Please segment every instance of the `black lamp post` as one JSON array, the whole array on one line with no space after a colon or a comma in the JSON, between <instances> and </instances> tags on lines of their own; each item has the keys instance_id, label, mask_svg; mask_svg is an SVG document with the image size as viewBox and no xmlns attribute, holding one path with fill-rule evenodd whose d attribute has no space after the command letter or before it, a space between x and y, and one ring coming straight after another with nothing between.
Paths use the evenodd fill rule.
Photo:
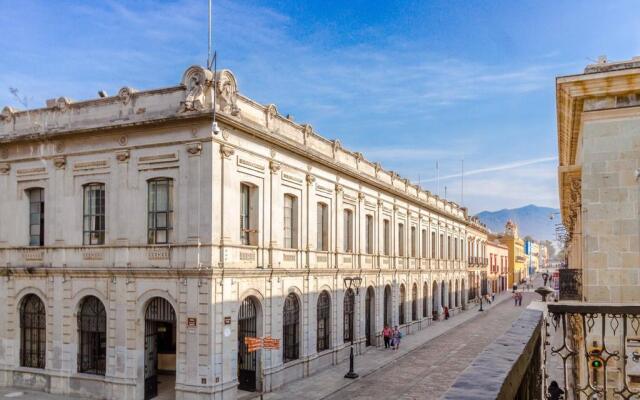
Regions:
<instances>
[{"instance_id":1,"label":"black lamp post","mask_svg":"<svg viewBox=\"0 0 640 400\"><path fill-rule=\"evenodd\" d=\"M350 360L350 366L349 371L344 377L349 379L353 379L358 378L358 374L354 373L354 352L353 348L355 332L355 303L354 308L352 316L352 323L351 321L353 331L351 334ZM344 282L345 288L348 290L354 287L356 291L356 295L360 294L359 293L359 289L362 279L361 277L344 277Z\"/></svg>"}]
</instances>

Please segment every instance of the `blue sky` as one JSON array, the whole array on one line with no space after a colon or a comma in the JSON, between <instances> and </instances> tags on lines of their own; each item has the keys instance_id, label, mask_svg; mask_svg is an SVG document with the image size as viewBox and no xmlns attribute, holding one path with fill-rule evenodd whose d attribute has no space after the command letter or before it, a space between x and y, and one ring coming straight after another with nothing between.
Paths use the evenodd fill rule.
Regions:
<instances>
[{"instance_id":1,"label":"blue sky","mask_svg":"<svg viewBox=\"0 0 640 400\"><path fill-rule=\"evenodd\" d=\"M214 0L214 44L219 54L219 67L233 69L242 93L265 104L275 103L282 114L292 114L298 122L310 123L322 136L340 139L344 145L434 191L461 202L461 159L465 167L464 205L474 212L534 204L557 207L556 159L555 76L578 73L601 54L614 61L640 55L640 3L636 1L351 1L347 2L278 0L269 2ZM8 88L16 86L32 107L42 106L47 98L66 96L76 99L93 98L102 88L112 95L125 84L140 89L175 85L188 65L206 63L207 0L151 1L18 1L0 0L0 105L19 106ZM439 189L434 178L436 160L441 168Z\"/></svg>"}]
</instances>

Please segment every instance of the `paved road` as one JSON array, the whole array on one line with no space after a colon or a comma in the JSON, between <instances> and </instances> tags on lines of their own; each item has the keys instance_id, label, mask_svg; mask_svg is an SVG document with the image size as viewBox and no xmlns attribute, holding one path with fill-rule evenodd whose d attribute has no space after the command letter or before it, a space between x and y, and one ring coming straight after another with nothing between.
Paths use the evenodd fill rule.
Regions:
<instances>
[{"instance_id":1,"label":"paved road","mask_svg":"<svg viewBox=\"0 0 640 400\"><path fill-rule=\"evenodd\" d=\"M331 400L408 399L436 399L443 395L459 375L484 348L496 338L505 333L530 301L540 297L534 293L525 293L522 307L514 307L513 301L509 300L495 306L491 311L464 323L451 332L430 341L420 348L395 361L385 368L355 382L326 398Z\"/></svg>"}]
</instances>

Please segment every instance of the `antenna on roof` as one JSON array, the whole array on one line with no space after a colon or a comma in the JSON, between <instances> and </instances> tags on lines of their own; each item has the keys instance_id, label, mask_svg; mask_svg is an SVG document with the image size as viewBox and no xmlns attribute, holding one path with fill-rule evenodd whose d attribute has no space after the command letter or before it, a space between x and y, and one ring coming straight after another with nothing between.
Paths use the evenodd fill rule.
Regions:
<instances>
[{"instance_id":1,"label":"antenna on roof","mask_svg":"<svg viewBox=\"0 0 640 400\"><path fill-rule=\"evenodd\" d=\"M465 207L464 206L464 157L461 161L461 206Z\"/></svg>"},{"instance_id":2,"label":"antenna on roof","mask_svg":"<svg viewBox=\"0 0 640 400\"><path fill-rule=\"evenodd\" d=\"M213 66L213 87L212 98L213 96L212 124L211 128L214 135L217 135L221 133L221 130L218 125L216 121L216 105L217 71L217 52L214 51L212 56L212 0L208 0L208 44L207 65L207 69L211 71Z\"/></svg>"}]
</instances>

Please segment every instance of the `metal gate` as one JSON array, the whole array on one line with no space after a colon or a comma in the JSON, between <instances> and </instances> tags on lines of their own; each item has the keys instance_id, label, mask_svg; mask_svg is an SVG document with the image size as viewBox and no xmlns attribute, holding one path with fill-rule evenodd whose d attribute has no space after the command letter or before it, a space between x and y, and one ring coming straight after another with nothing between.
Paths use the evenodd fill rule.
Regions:
<instances>
[{"instance_id":1,"label":"metal gate","mask_svg":"<svg viewBox=\"0 0 640 400\"><path fill-rule=\"evenodd\" d=\"M375 295L374 295L372 286L367 289L365 301L365 328L366 342L366 346L371 346L372 344L371 335L372 331L371 327L372 323L372 307Z\"/></svg>"},{"instance_id":2,"label":"metal gate","mask_svg":"<svg viewBox=\"0 0 640 400\"><path fill-rule=\"evenodd\" d=\"M245 298L242 303L239 311L238 322L238 371L239 389L247 391L256 391L256 381L257 361L256 352L248 352L246 344L244 342L245 337L257 337L257 328L256 307L254 301L250 298Z\"/></svg>"},{"instance_id":3,"label":"metal gate","mask_svg":"<svg viewBox=\"0 0 640 400\"><path fill-rule=\"evenodd\" d=\"M151 300L146 309L145 314L145 363L144 368L145 384L144 399L147 400L157 396L158 392L157 367L158 361L158 324L162 322L175 324L176 318L174 309L168 301L160 297L156 297Z\"/></svg>"}]
</instances>

